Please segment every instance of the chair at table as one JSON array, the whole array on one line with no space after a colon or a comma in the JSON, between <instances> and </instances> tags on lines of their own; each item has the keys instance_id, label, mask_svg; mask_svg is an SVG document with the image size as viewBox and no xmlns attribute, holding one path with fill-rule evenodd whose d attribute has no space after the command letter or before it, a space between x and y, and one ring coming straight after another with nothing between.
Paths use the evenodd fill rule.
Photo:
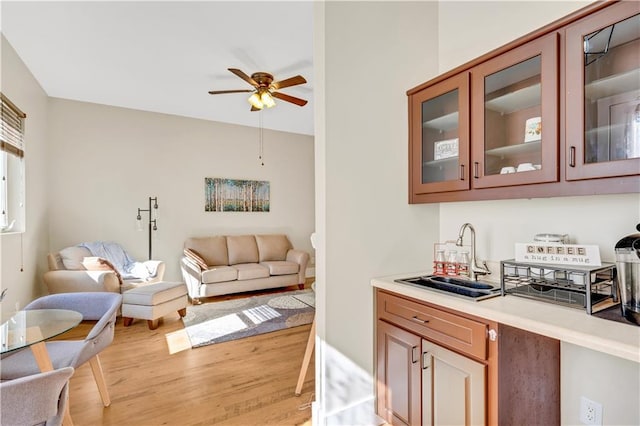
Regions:
<instances>
[{"instance_id":1,"label":"chair at table","mask_svg":"<svg viewBox=\"0 0 640 426\"><path fill-rule=\"evenodd\" d=\"M315 345L316 325L316 316L315 314L310 331L307 344L300 371L298 380L295 391L295 396L300 396L302 388L304 381ZM317 234L313 232L310 237L313 248L316 249L317 238ZM314 281L311 286L313 291L315 292L316 281Z\"/></svg>"},{"instance_id":2,"label":"chair at table","mask_svg":"<svg viewBox=\"0 0 640 426\"><path fill-rule=\"evenodd\" d=\"M122 302L122 295L117 293L97 292L84 292L82 293L65 293L49 295L35 300L26 306L24 310L41 309L64 309L76 311L83 315L83 320L98 320L84 340L66 341L50 341L46 343L46 348L54 369L70 366L76 369L88 361L90 365L103 402L104 406L110 405L110 398L99 359L98 354L113 342L116 319L116 314ZM0 376L1 380L14 379L36 373L40 371L32 352L28 350L23 350L3 358Z\"/></svg>"},{"instance_id":3,"label":"chair at table","mask_svg":"<svg viewBox=\"0 0 640 426\"><path fill-rule=\"evenodd\" d=\"M60 369L0 382L0 425L39 425L54 426L61 425L68 400L68 381L74 371L70 366Z\"/></svg>"}]
</instances>

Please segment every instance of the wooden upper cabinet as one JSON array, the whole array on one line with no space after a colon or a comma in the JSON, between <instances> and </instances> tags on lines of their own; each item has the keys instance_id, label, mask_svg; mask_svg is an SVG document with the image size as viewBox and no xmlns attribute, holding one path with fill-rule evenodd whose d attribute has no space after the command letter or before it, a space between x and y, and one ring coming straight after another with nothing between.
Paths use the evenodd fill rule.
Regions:
<instances>
[{"instance_id":1,"label":"wooden upper cabinet","mask_svg":"<svg viewBox=\"0 0 640 426\"><path fill-rule=\"evenodd\" d=\"M571 14L407 91L409 98L409 203L419 203L629 193L640 192L640 0L595 2Z\"/></svg>"},{"instance_id":2,"label":"wooden upper cabinet","mask_svg":"<svg viewBox=\"0 0 640 426\"><path fill-rule=\"evenodd\" d=\"M450 191L469 190L469 73L465 72L417 92L409 98L410 120L409 170L410 174L410 195Z\"/></svg>"},{"instance_id":3,"label":"wooden upper cabinet","mask_svg":"<svg viewBox=\"0 0 640 426\"><path fill-rule=\"evenodd\" d=\"M567 161L566 180L575 180L640 174L640 1L625 1L613 5L595 13L567 27L565 40L566 62L566 154Z\"/></svg>"},{"instance_id":4,"label":"wooden upper cabinet","mask_svg":"<svg viewBox=\"0 0 640 426\"><path fill-rule=\"evenodd\" d=\"M558 181L559 176L558 163L559 144L558 133L558 52L559 36L555 32L504 53L471 69L471 103L472 129L471 134L472 188L486 188Z\"/></svg>"}]
</instances>

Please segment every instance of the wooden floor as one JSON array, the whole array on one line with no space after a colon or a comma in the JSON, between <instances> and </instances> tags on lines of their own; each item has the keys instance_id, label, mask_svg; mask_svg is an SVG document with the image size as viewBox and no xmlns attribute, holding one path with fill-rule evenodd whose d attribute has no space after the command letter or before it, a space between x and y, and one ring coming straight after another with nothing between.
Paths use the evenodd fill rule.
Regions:
<instances>
[{"instance_id":1,"label":"wooden floor","mask_svg":"<svg viewBox=\"0 0 640 426\"><path fill-rule=\"evenodd\" d=\"M314 395L314 367L312 362L307 374L301 396L295 397L294 392L311 325L302 326L234 341L170 353L166 335L184 328L177 313L164 318L156 330L148 330L146 321L138 320L125 329L122 324L122 318L118 318L114 341L100 356L112 402L108 408L103 406L89 366L85 364L76 371L70 382L70 412L75 425L131 425L142 426L165 425L291 425L310 424L311 412L310 403ZM84 337L94 323L84 323L62 337L67 339ZM207 303L228 298L208 299Z\"/></svg>"}]
</instances>

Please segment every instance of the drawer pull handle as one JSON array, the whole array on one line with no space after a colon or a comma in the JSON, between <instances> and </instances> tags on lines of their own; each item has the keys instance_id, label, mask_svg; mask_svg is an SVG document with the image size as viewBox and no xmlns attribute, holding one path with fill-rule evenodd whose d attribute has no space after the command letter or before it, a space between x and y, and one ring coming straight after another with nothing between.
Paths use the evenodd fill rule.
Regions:
<instances>
[{"instance_id":1,"label":"drawer pull handle","mask_svg":"<svg viewBox=\"0 0 640 426\"><path fill-rule=\"evenodd\" d=\"M412 321L413 320L420 323L425 324L429 323L429 320L424 320L417 317L419 316L415 315L412 317Z\"/></svg>"},{"instance_id":2,"label":"drawer pull handle","mask_svg":"<svg viewBox=\"0 0 640 426\"><path fill-rule=\"evenodd\" d=\"M477 179L479 178L479 162L474 162L474 178Z\"/></svg>"},{"instance_id":3,"label":"drawer pull handle","mask_svg":"<svg viewBox=\"0 0 640 426\"><path fill-rule=\"evenodd\" d=\"M570 148L569 165L571 167L576 167L576 150L575 146L571 146Z\"/></svg>"},{"instance_id":4,"label":"drawer pull handle","mask_svg":"<svg viewBox=\"0 0 640 426\"><path fill-rule=\"evenodd\" d=\"M465 180L465 176L464 169L465 165L463 164L461 164L460 167L460 180L464 181Z\"/></svg>"}]
</instances>

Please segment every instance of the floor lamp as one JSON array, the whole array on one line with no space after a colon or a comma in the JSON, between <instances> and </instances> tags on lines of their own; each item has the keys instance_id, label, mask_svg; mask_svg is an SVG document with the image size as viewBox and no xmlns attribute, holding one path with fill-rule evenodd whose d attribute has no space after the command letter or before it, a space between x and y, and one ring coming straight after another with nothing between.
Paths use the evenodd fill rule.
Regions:
<instances>
[{"instance_id":1,"label":"floor lamp","mask_svg":"<svg viewBox=\"0 0 640 426\"><path fill-rule=\"evenodd\" d=\"M137 229L141 231L143 228L142 223L142 219L141 212L148 212L148 245L149 255L148 259L151 260L152 258L152 231L157 231L157 211L155 217L152 212L158 209L158 197L148 197L148 209L144 209L138 208L136 220L136 225Z\"/></svg>"}]
</instances>

